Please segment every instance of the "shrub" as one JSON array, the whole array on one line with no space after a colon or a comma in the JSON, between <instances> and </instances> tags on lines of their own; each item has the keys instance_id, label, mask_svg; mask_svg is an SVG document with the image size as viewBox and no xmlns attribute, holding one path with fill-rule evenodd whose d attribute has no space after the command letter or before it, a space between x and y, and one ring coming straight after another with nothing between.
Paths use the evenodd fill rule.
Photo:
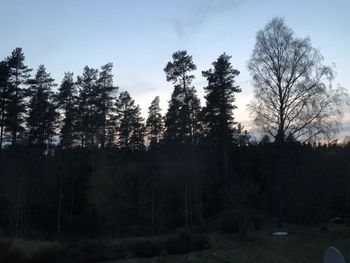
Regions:
<instances>
[{"instance_id":1,"label":"shrub","mask_svg":"<svg viewBox=\"0 0 350 263\"><path fill-rule=\"evenodd\" d=\"M210 247L209 239L205 236L199 235L192 235L190 231L187 229L179 229L177 234L176 236L167 238L164 242L165 249L168 255L169 254L183 254L188 253L192 251L194 251L206 249Z\"/></svg>"},{"instance_id":2,"label":"shrub","mask_svg":"<svg viewBox=\"0 0 350 263\"><path fill-rule=\"evenodd\" d=\"M191 231L187 228L181 228L177 230L177 236L179 240L180 241L187 244L187 245L191 243L192 238L192 234Z\"/></svg>"},{"instance_id":3,"label":"shrub","mask_svg":"<svg viewBox=\"0 0 350 263\"><path fill-rule=\"evenodd\" d=\"M72 262L87 263L91 263L99 261L108 260L113 259L112 252L113 251L112 247L104 243L95 241L83 241L85 242L80 242L73 244L70 245L67 249L67 253L69 258L73 258L75 260Z\"/></svg>"},{"instance_id":4,"label":"shrub","mask_svg":"<svg viewBox=\"0 0 350 263\"><path fill-rule=\"evenodd\" d=\"M57 263L62 262L63 258L64 260L65 252L62 246L57 246L59 245L55 246L54 246L42 248L38 251L36 252L29 258L28 263L40 263L44 262Z\"/></svg>"},{"instance_id":5,"label":"shrub","mask_svg":"<svg viewBox=\"0 0 350 263\"><path fill-rule=\"evenodd\" d=\"M237 212L233 210L228 210L230 211L226 211L221 215L220 220L220 226L221 230L225 233L235 233L239 232L239 218Z\"/></svg>"},{"instance_id":6,"label":"shrub","mask_svg":"<svg viewBox=\"0 0 350 263\"><path fill-rule=\"evenodd\" d=\"M161 253L161 243L153 240L141 239L139 239L134 241L129 244L129 249L133 256L138 257L152 257L159 256Z\"/></svg>"},{"instance_id":7,"label":"shrub","mask_svg":"<svg viewBox=\"0 0 350 263\"><path fill-rule=\"evenodd\" d=\"M6 240L1 240L0 243L0 262L3 263L20 263L25 261L25 258L21 250L12 248L12 241Z\"/></svg>"},{"instance_id":8,"label":"shrub","mask_svg":"<svg viewBox=\"0 0 350 263\"><path fill-rule=\"evenodd\" d=\"M118 245L111 245L110 248L109 253L110 259L123 259L127 257L127 249L125 245L121 244L116 244Z\"/></svg>"},{"instance_id":9,"label":"shrub","mask_svg":"<svg viewBox=\"0 0 350 263\"><path fill-rule=\"evenodd\" d=\"M26 262L26 259L22 251L18 249L10 249L6 251L2 251L0 254L0 262L3 263L21 263Z\"/></svg>"},{"instance_id":10,"label":"shrub","mask_svg":"<svg viewBox=\"0 0 350 263\"><path fill-rule=\"evenodd\" d=\"M1 240L0 243L0 255L3 252L10 250L10 249L12 245L12 241L6 240Z\"/></svg>"},{"instance_id":11,"label":"shrub","mask_svg":"<svg viewBox=\"0 0 350 263\"><path fill-rule=\"evenodd\" d=\"M191 251L191 246L187 243L182 242L182 240L178 237L170 237L164 241L164 246L167 254L172 255L179 254L183 254L187 253Z\"/></svg>"},{"instance_id":12,"label":"shrub","mask_svg":"<svg viewBox=\"0 0 350 263\"><path fill-rule=\"evenodd\" d=\"M103 261L115 260L122 259L126 258L127 254L128 247L126 245L118 243L119 244L114 244L106 242L88 241L80 242L70 244L66 250L67 258L68 256L71 261L68 262L89 263Z\"/></svg>"},{"instance_id":13,"label":"shrub","mask_svg":"<svg viewBox=\"0 0 350 263\"><path fill-rule=\"evenodd\" d=\"M206 249L210 248L210 244L209 240L206 236L198 235L193 235L191 242L191 248L193 251L197 251Z\"/></svg>"}]
</instances>

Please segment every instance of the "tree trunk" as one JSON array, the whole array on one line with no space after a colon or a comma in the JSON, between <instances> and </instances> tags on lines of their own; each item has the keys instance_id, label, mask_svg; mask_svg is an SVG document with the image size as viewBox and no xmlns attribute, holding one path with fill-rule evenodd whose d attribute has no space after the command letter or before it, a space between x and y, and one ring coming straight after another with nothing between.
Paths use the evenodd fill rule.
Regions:
<instances>
[{"instance_id":1,"label":"tree trunk","mask_svg":"<svg viewBox=\"0 0 350 263\"><path fill-rule=\"evenodd\" d=\"M69 231L71 235L73 222L73 217L74 201L74 191L72 187L71 199L70 206L69 226Z\"/></svg>"},{"instance_id":2,"label":"tree trunk","mask_svg":"<svg viewBox=\"0 0 350 263\"><path fill-rule=\"evenodd\" d=\"M60 174L59 190L58 210L57 221L57 239L61 238L60 237L61 231L61 217L62 211L63 193L63 181L62 174ZM67 158L66 153L62 153L64 154L64 178L66 177L67 173Z\"/></svg>"},{"instance_id":3,"label":"tree trunk","mask_svg":"<svg viewBox=\"0 0 350 263\"><path fill-rule=\"evenodd\" d=\"M154 190L152 186L152 201L151 216L152 233L153 236L155 233L155 203Z\"/></svg>"},{"instance_id":4,"label":"tree trunk","mask_svg":"<svg viewBox=\"0 0 350 263\"><path fill-rule=\"evenodd\" d=\"M3 140L3 125L1 125L0 130L0 150L2 150Z\"/></svg>"},{"instance_id":5,"label":"tree trunk","mask_svg":"<svg viewBox=\"0 0 350 263\"><path fill-rule=\"evenodd\" d=\"M164 226L164 189L163 182L161 182L161 186L160 201L160 224L162 230Z\"/></svg>"},{"instance_id":6,"label":"tree trunk","mask_svg":"<svg viewBox=\"0 0 350 263\"><path fill-rule=\"evenodd\" d=\"M202 175L199 175L199 195L200 209L199 213L200 223L202 225L204 224L203 215L203 197L202 180Z\"/></svg>"},{"instance_id":7,"label":"tree trunk","mask_svg":"<svg viewBox=\"0 0 350 263\"><path fill-rule=\"evenodd\" d=\"M21 197L22 191L22 186L20 178L19 179L17 193L17 197L16 214L16 237L19 237L21 233L20 234L21 222L21 214L20 216L21 209L21 205L22 199L21 201L22 195Z\"/></svg>"},{"instance_id":8,"label":"tree trunk","mask_svg":"<svg viewBox=\"0 0 350 263\"><path fill-rule=\"evenodd\" d=\"M286 181L287 177L286 174L285 155L285 151L284 142L278 142L279 151L280 155L279 172L279 188L280 186L279 193L278 216L277 221L277 227L283 227L284 223L284 219L286 194Z\"/></svg>"},{"instance_id":9,"label":"tree trunk","mask_svg":"<svg viewBox=\"0 0 350 263\"><path fill-rule=\"evenodd\" d=\"M3 106L1 114L0 127L0 149L1 151L3 145L3 141L4 125L4 119L5 111L4 106Z\"/></svg>"},{"instance_id":10,"label":"tree trunk","mask_svg":"<svg viewBox=\"0 0 350 263\"><path fill-rule=\"evenodd\" d=\"M12 144L13 146L16 145L17 141L17 131L15 130L17 130L15 127L12 133Z\"/></svg>"},{"instance_id":11,"label":"tree trunk","mask_svg":"<svg viewBox=\"0 0 350 263\"><path fill-rule=\"evenodd\" d=\"M103 114L102 119L103 119L102 128L101 145L102 150L103 149L105 148L106 138L106 108L105 103L104 101L102 116Z\"/></svg>"},{"instance_id":12,"label":"tree trunk","mask_svg":"<svg viewBox=\"0 0 350 263\"><path fill-rule=\"evenodd\" d=\"M15 119L15 123L13 123L12 140L12 144L13 146L16 145L17 141L17 127L18 123L17 125L18 117L18 112L16 112ZM15 96L17 102L18 100L18 83L17 85L18 81L18 68L16 68L16 77Z\"/></svg>"},{"instance_id":13,"label":"tree trunk","mask_svg":"<svg viewBox=\"0 0 350 263\"><path fill-rule=\"evenodd\" d=\"M61 229L61 215L62 201L63 197L62 190L62 179L60 183L59 195L58 208L57 225L57 239L61 238L60 237Z\"/></svg>"}]
</instances>

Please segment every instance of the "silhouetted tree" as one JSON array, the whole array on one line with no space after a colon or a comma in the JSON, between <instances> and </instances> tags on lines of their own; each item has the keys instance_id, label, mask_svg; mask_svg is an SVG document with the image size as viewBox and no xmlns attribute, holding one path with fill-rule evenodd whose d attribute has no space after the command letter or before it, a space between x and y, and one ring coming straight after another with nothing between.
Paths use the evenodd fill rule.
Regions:
<instances>
[{"instance_id":1,"label":"silhouetted tree","mask_svg":"<svg viewBox=\"0 0 350 263\"><path fill-rule=\"evenodd\" d=\"M16 48L8 58L8 63L10 70L10 99L8 109L7 127L7 131L10 133L12 146L16 144L18 135L24 132L24 128L23 124L24 122L25 104L24 100L26 95L25 88L25 84L30 76L29 72L33 69L29 69L24 63L25 58L21 48Z\"/></svg>"},{"instance_id":2,"label":"silhouetted tree","mask_svg":"<svg viewBox=\"0 0 350 263\"><path fill-rule=\"evenodd\" d=\"M159 105L160 99L159 101L159 96L156 96L154 100L152 101L148 111L148 117L146 123L147 134L150 141L150 144L153 145L159 143L162 137L164 127L163 118L161 114L161 109Z\"/></svg>"},{"instance_id":3,"label":"silhouetted tree","mask_svg":"<svg viewBox=\"0 0 350 263\"><path fill-rule=\"evenodd\" d=\"M282 18L274 18L256 35L256 43L248 68L253 78L255 90L254 100L249 106L250 110L255 116L255 123L266 133L275 138L275 140L283 142L290 135L299 140L306 141L322 135L328 135L335 132L338 125L342 101L345 95L344 90L340 88L335 89L330 85L334 75L333 69L322 64L323 58L317 49L312 47L309 38L296 38L291 28L287 28Z\"/></svg>"},{"instance_id":4,"label":"silhouetted tree","mask_svg":"<svg viewBox=\"0 0 350 263\"><path fill-rule=\"evenodd\" d=\"M200 102L196 94L196 90L192 85L192 81L195 77L189 73L197 68L196 67L192 60L192 56L188 55L186 51L182 50L174 53L172 57L173 61L168 63L164 69L167 81L171 81L174 85L174 90L171 96L168 111L165 117L165 137L166 141L184 143L190 144L191 162L191 168L189 173L186 173L184 186L185 190L185 224L188 225L190 219L192 224L193 206L193 188L197 170L196 167L196 159L195 146L198 138L201 132L200 111Z\"/></svg>"},{"instance_id":5,"label":"silhouetted tree","mask_svg":"<svg viewBox=\"0 0 350 263\"><path fill-rule=\"evenodd\" d=\"M240 123L238 123L234 133L233 139L233 143L238 146L248 146L248 145L250 142L251 137L248 131L244 129L244 126Z\"/></svg>"},{"instance_id":6,"label":"silhouetted tree","mask_svg":"<svg viewBox=\"0 0 350 263\"><path fill-rule=\"evenodd\" d=\"M192 81L195 77L189 73L197 68L196 67L192 60L192 56L188 55L186 51L178 51L173 54L173 62L168 62L164 70L166 74L167 81L170 81L175 84L169 105L168 111L165 117L165 136L167 140L176 140L182 142L189 140L191 144L194 144L195 136L199 134L200 130L199 114L200 110L200 103L195 89L192 85Z\"/></svg>"},{"instance_id":7,"label":"silhouetted tree","mask_svg":"<svg viewBox=\"0 0 350 263\"><path fill-rule=\"evenodd\" d=\"M116 101L116 105L117 117L119 124L118 129L118 143L121 147L125 148L129 148L135 150L141 149L143 147L144 137L144 126L142 122L143 120L140 114L140 107L137 105L135 105L135 102L131 97L128 92L124 91L119 94L119 95Z\"/></svg>"},{"instance_id":8,"label":"silhouetted tree","mask_svg":"<svg viewBox=\"0 0 350 263\"><path fill-rule=\"evenodd\" d=\"M242 203L239 210L239 215L242 219L242 222L245 222L245 210L240 208L244 207L243 200L247 194L247 190L243 192L244 186L238 179L238 175L232 172L231 155L230 151L233 145L239 146L247 144L247 133L242 131L242 125L238 124L234 121L233 111L236 107L235 102L235 94L241 92L239 86L235 84L235 79L240 73L238 70L233 68L230 62L231 57L224 53L212 64L214 68L202 72L203 77L207 78L208 84L204 89L206 93L206 105L203 109L203 118L205 123L207 138L209 142L217 152L217 161L220 172L221 183L225 192L225 199L231 200L231 205L237 206L237 203ZM236 202L232 201L233 198Z\"/></svg>"},{"instance_id":9,"label":"silhouetted tree","mask_svg":"<svg viewBox=\"0 0 350 263\"><path fill-rule=\"evenodd\" d=\"M74 141L76 138L76 133L78 117L78 103L77 90L76 85L73 79L73 73L69 72L66 72L61 84L58 90L57 99L59 109L63 111L63 117L61 125L60 134L60 145L66 148L70 148L74 145Z\"/></svg>"},{"instance_id":10,"label":"silhouetted tree","mask_svg":"<svg viewBox=\"0 0 350 263\"><path fill-rule=\"evenodd\" d=\"M249 106L250 110L255 116L255 123L267 134L274 138L280 145L278 150L279 154L277 161L280 176L277 178L279 183L279 215L278 220L280 227L283 223L284 203L287 198L286 193L288 172L286 168L286 149L284 145L288 137L305 142L321 136L327 136L337 131L342 107L346 94L342 88L334 89L331 85L334 73L331 68L322 64L323 58L317 49L312 47L309 38L296 38L292 30L286 26L282 18L274 18L256 35L256 44L248 66L254 81L254 99Z\"/></svg>"},{"instance_id":11,"label":"silhouetted tree","mask_svg":"<svg viewBox=\"0 0 350 263\"><path fill-rule=\"evenodd\" d=\"M30 85L28 93L29 93L28 116L27 120L28 132L28 138L29 142L42 146L50 144L55 134L56 122L58 115L54 101L52 88L56 85L53 78L51 78L50 74L46 72L44 65L40 65L38 69L34 79L29 80Z\"/></svg>"},{"instance_id":12,"label":"silhouetted tree","mask_svg":"<svg viewBox=\"0 0 350 263\"><path fill-rule=\"evenodd\" d=\"M210 69L202 72L203 77L207 78L208 86L204 88L206 95L205 97L206 101L206 105L203 110L205 120L207 128L207 135L210 139L211 143L215 146L226 148L233 142L233 135L235 131L235 126L236 122L234 122L233 110L238 107L234 106L235 98L235 93L242 92L238 85L235 84L235 78L239 75L239 71L237 69L233 69L230 61L231 57L223 53L213 64L214 69Z\"/></svg>"},{"instance_id":13,"label":"silhouetted tree","mask_svg":"<svg viewBox=\"0 0 350 263\"><path fill-rule=\"evenodd\" d=\"M96 145L97 142L96 137L98 134L99 114L98 109L98 96L99 92L97 84L98 70L85 66L82 76L78 76L77 84L79 87L79 116L78 129L80 133L81 139L81 145L90 147Z\"/></svg>"},{"instance_id":14,"label":"silhouetted tree","mask_svg":"<svg viewBox=\"0 0 350 263\"><path fill-rule=\"evenodd\" d=\"M131 125L132 131L130 138L130 146L133 151L142 150L144 149L144 145L145 131L144 119L141 116L141 108L137 104L133 111L132 121Z\"/></svg>"},{"instance_id":15,"label":"silhouetted tree","mask_svg":"<svg viewBox=\"0 0 350 263\"><path fill-rule=\"evenodd\" d=\"M118 89L117 87L113 85L113 73L112 75L113 63L109 63L101 67L101 71L99 73L99 77L97 81L98 91L98 110L100 115L99 122L100 130L99 136L101 147L104 148L106 143L107 137L109 137L109 141L113 139L114 133L115 122L113 114L114 110L115 112L114 105L114 97Z\"/></svg>"},{"instance_id":16,"label":"silhouetted tree","mask_svg":"<svg viewBox=\"0 0 350 263\"><path fill-rule=\"evenodd\" d=\"M10 82L9 84L10 70L7 61L1 61L0 64L0 151L2 148L3 144L4 134L6 123L8 107L10 99L10 86L9 88Z\"/></svg>"}]
</instances>

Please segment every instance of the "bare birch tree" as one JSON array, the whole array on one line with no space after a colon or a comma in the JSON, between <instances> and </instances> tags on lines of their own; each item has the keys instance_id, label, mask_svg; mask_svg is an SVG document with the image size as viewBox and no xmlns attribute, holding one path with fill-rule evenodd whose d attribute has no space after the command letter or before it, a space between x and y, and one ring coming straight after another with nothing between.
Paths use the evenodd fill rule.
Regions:
<instances>
[{"instance_id":1,"label":"bare birch tree","mask_svg":"<svg viewBox=\"0 0 350 263\"><path fill-rule=\"evenodd\" d=\"M287 27L282 18L274 18L256 35L256 44L249 62L248 68L253 78L254 90L254 99L249 105L249 109L255 118L255 123L266 133L277 141L284 142L288 136L301 141L305 141L326 136L327 137L337 132L344 103L347 95L342 87L335 88L331 85L334 78L334 71L331 67L323 65L323 58L319 51L312 47L310 39L295 37L292 29Z\"/></svg>"}]
</instances>

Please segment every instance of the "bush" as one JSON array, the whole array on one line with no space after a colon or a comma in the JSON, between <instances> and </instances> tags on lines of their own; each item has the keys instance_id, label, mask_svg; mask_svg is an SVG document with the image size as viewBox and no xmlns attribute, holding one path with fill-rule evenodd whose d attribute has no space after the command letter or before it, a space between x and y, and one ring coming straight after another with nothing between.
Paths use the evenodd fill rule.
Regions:
<instances>
[{"instance_id":1,"label":"bush","mask_svg":"<svg viewBox=\"0 0 350 263\"><path fill-rule=\"evenodd\" d=\"M6 251L1 251L0 256L0 262L3 263L21 263L26 262L26 259L22 251L18 249L10 249Z\"/></svg>"},{"instance_id":2,"label":"bush","mask_svg":"<svg viewBox=\"0 0 350 263\"><path fill-rule=\"evenodd\" d=\"M192 239L192 235L191 231L187 228L181 228L177 230L177 236L179 240L180 241L187 244L187 245L190 244L190 243Z\"/></svg>"},{"instance_id":3,"label":"bush","mask_svg":"<svg viewBox=\"0 0 350 263\"><path fill-rule=\"evenodd\" d=\"M25 261L25 258L21 250L12 248L12 241L6 240L1 240L0 243L0 262L3 263L20 263Z\"/></svg>"},{"instance_id":4,"label":"bush","mask_svg":"<svg viewBox=\"0 0 350 263\"><path fill-rule=\"evenodd\" d=\"M113 248L112 246L101 242L91 241L83 241L85 242L80 242L73 244L70 245L66 250L67 257L71 258L69 259L75 259L71 262L87 263L91 263L99 261L114 259L113 256L117 253L114 253Z\"/></svg>"},{"instance_id":5,"label":"bush","mask_svg":"<svg viewBox=\"0 0 350 263\"><path fill-rule=\"evenodd\" d=\"M228 210L230 211L226 211L221 215L220 220L220 226L221 230L225 233L238 233L239 231L239 218L237 212L233 210Z\"/></svg>"},{"instance_id":6,"label":"bush","mask_svg":"<svg viewBox=\"0 0 350 263\"><path fill-rule=\"evenodd\" d=\"M123 259L127 257L127 248L122 244L119 244L115 245L111 245L109 252L110 259L114 260L117 259Z\"/></svg>"},{"instance_id":7,"label":"bush","mask_svg":"<svg viewBox=\"0 0 350 263\"><path fill-rule=\"evenodd\" d=\"M0 243L0 255L3 252L10 250L10 249L12 245L12 241L6 240L1 240Z\"/></svg>"},{"instance_id":8,"label":"bush","mask_svg":"<svg viewBox=\"0 0 350 263\"><path fill-rule=\"evenodd\" d=\"M64 261L62 262L86 263L102 261L115 260L122 259L126 258L127 252L127 247L122 244L113 244L104 242L90 241L85 241L83 242L79 242L70 244L65 250L65 256L71 261Z\"/></svg>"},{"instance_id":9,"label":"bush","mask_svg":"<svg viewBox=\"0 0 350 263\"><path fill-rule=\"evenodd\" d=\"M180 254L184 254L190 252L191 250L191 248L189 244L182 242L180 238L178 237L170 237L164 241L164 246L167 254L172 255Z\"/></svg>"},{"instance_id":10,"label":"bush","mask_svg":"<svg viewBox=\"0 0 350 263\"><path fill-rule=\"evenodd\" d=\"M106 261L124 259L131 256L132 257L146 258L155 257L161 255L163 251L169 254L184 254L192 251L201 250L209 248L209 241L205 236L199 235L192 235L188 229L180 229L176 235L170 237L166 237L158 239L131 239L123 243L119 242L115 244L108 242L87 241L72 243L68 245L59 245L43 247L32 255L29 259L26 259L20 251L11 249L11 243L2 243L0 244L6 251L0 253L0 263L39 263L43 262L56 263L93 263L102 261Z\"/></svg>"},{"instance_id":11,"label":"bush","mask_svg":"<svg viewBox=\"0 0 350 263\"><path fill-rule=\"evenodd\" d=\"M50 247L42 248L31 256L28 261L28 263L40 263L44 262L57 263L63 262L65 256L65 252L63 247L61 246L52 246Z\"/></svg>"},{"instance_id":12,"label":"bush","mask_svg":"<svg viewBox=\"0 0 350 263\"><path fill-rule=\"evenodd\" d=\"M200 235L192 235L190 231L187 229L181 229L179 230L178 231L177 236L168 238L164 242L165 249L168 255L169 254L183 254L188 253L192 251L194 251L206 249L210 247L210 244L208 238L204 236Z\"/></svg>"},{"instance_id":13,"label":"bush","mask_svg":"<svg viewBox=\"0 0 350 263\"><path fill-rule=\"evenodd\" d=\"M152 240L142 239L138 239L129 244L129 249L132 255L136 257L153 257L158 256L160 255L162 250L160 242L159 242Z\"/></svg>"},{"instance_id":14,"label":"bush","mask_svg":"<svg viewBox=\"0 0 350 263\"><path fill-rule=\"evenodd\" d=\"M206 249L210 248L210 244L209 240L206 236L194 235L193 236L191 242L191 247L192 251L197 251Z\"/></svg>"}]
</instances>

